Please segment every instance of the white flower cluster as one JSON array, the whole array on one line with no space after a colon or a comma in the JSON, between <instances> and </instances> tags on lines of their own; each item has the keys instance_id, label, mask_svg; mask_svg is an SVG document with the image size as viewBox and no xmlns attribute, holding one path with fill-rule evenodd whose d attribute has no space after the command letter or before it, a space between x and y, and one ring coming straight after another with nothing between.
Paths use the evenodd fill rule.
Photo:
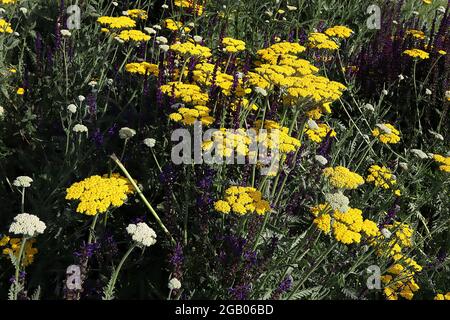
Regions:
<instances>
[{"instance_id":1,"label":"white flower cluster","mask_svg":"<svg viewBox=\"0 0 450 320\"><path fill-rule=\"evenodd\" d=\"M346 213L349 209L349 200L342 192L338 192L336 193L329 193L325 194L325 198L327 202L331 207L334 210L338 210L339 212Z\"/></svg>"},{"instance_id":2,"label":"white flower cluster","mask_svg":"<svg viewBox=\"0 0 450 320\"><path fill-rule=\"evenodd\" d=\"M156 234L153 229L149 227L146 223L142 223L134 224L129 224L127 228L126 227L127 233L131 235L133 240L141 246L145 246L148 247L155 244L156 242Z\"/></svg>"},{"instance_id":3,"label":"white flower cluster","mask_svg":"<svg viewBox=\"0 0 450 320\"><path fill-rule=\"evenodd\" d=\"M22 213L17 215L14 219L13 223L10 225L9 232L17 235L21 235L31 237L33 237L39 234L42 234L46 228L46 226L37 216L30 214L26 213Z\"/></svg>"},{"instance_id":4,"label":"white flower cluster","mask_svg":"<svg viewBox=\"0 0 450 320\"><path fill-rule=\"evenodd\" d=\"M86 133L88 132L88 128L84 125L80 124L76 124L73 128L73 131L77 133L81 133L86 132Z\"/></svg>"},{"instance_id":5,"label":"white flower cluster","mask_svg":"<svg viewBox=\"0 0 450 320\"><path fill-rule=\"evenodd\" d=\"M124 127L119 130L119 137L122 139L127 139L131 138L136 135L136 131L133 129L126 127Z\"/></svg>"},{"instance_id":6,"label":"white flower cluster","mask_svg":"<svg viewBox=\"0 0 450 320\"><path fill-rule=\"evenodd\" d=\"M76 113L77 111L77 106L75 104L71 104L67 106L67 110L71 113Z\"/></svg>"},{"instance_id":7,"label":"white flower cluster","mask_svg":"<svg viewBox=\"0 0 450 320\"><path fill-rule=\"evenodd\" d=\"M13 185L17 187L20 187L25 188L30 187L33 180L31 177L25 176L19 176L13 181Z\"/></svg>"},{"instance_id":8,"label":"white flower cluster","mask_svg":"<svg viewBox=\"0 0 450 320\"><path fill-rule=\"evenodd\" d=\"M156 140L152 138L147 138L143 140L143 142L147 147L152 148L155 146L156 142Z\"/></svg>"},{"instance_id":9,"label":"white flower cluster","mask_svg":"<svg viewBox=\"0 0 450 320\"><path fill-rule=\"evenodd\" d=\"M168 287L170 290L179 289L181 288L181 282L176 278L172 278L168 283Z\"/></svg>"},{"instance_id":10,"label":"white flower cluster","mask_svg":"<svg viewBox=\"0 0 450 320\"><path fill-rule=\"evenodd\" d=\"M0 119L3 117L4 113L4 109L1 105L0 107Z\"/></svg>"}]
</instances>

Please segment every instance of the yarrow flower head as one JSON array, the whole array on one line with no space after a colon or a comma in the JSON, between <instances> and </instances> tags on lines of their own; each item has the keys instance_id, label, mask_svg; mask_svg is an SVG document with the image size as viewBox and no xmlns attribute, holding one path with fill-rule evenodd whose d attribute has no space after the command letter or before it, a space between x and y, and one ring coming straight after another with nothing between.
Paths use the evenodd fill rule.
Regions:
<instances>
[{"instance_id":1,"label":"yarrow flower head","mask_svg":"<svg viewBox=\"0 0 450 320\"><path fill-rule=\"evenodd\" d=\"M33 237L37 235L41 234L45 231L46 227L45 223L40 220L37 216L30 214L26 213L22 213L17 215L14 219L13 223L10 225L9 232L18 235L22 235L26 237Z\"/></svg>"},{"instance_id":2,"label":"yarrow flower head","mask_svg":"<svg viewBox=\"0 0 450 320\"><path fill-rule=\"evenodd\" d=\"M152 148L156 145L156 140L152 138L145 138L143 142L147 147Z\"/></svg>"},{"instance_id":3,"label":"yarrow flower head","mask_svg":"<svg viewBox=\"0 0 450 320\"><path fill-rule=\"evenodd\" d=\"M27 176L19 176L13 181L13 185L17 187L25 188L30 187L32 182L33 182L33 179Z\"/></svg>"},{"instance_id":4,"label":"yarrow flower head","mask_svg":"<svg viewBox=\"0 0 450 320\"><path fill-rule=\"evenodd\" d=\"M88 132L88 128L84 125L80 124L76 124L73 128L73 132L80 133L86 132L86 133Z\"/></svg>"},{"instance_id":5,"label":"yarrow flower head","mask_svg":"<svg viewBox=\"0 0 450 320\"><path fill-rule=\"evenodd\" d=\"M358 174L351 171L347 168L340 166L335 167L329 167L324 169L323 172L324 175L328 180L333 187L340 189L357 189L360 185L364 184L364 179Z\"/></svg>"},{"instance_id":6,"label":"yarrow flower head","mask_svg":"<svg viewBox=\"0 0 450 320\"><path fill-rule=\"evenodd\" d=\"M105 175L103 177L96 175L90 177L80 182L77 182L67 189L66 200L78 200L80 201L77 207L76 212L88 215L94 215L106 212L111 207L119 207L123 205L126 200L128 195L133 193L133 188L127 179L117 174L112 174L111 176Z\"/></svg>"},{"instance_id":7,"label":"yarrow flower head","mask_svg":"<svg viewBox=\"0 0 450 320\"><path fill-rule=\"evenodd\" d=\"M136 135L136 131L133 129L126 127L124 127L119 130L119 137L122 139L129 139Z\"/></svg>"},{"instance_id":8,"label":"yarrow flower head","mask_svg":"<svg viewBox=\"0 0 450 320\"><path fill-rule=\"evenodd\" d=\"M428 52L418 49L412 49L408 50L405 50L403 53L413 58L421 59L422 60L429 59L430 56Z\"/></svg>"},{"instance_id":9,"label":"yarrow flower head","mask_svg":"<svg viewBox=\"0 0 450 320\"><path fill-rule=\"evenodd\" d=\"M181 283L177 278L173 278L169 281L168 286L168 288L171 290L177 290L181 288Z\"/></svg>"},{"instance_id":10,"label":"yarrow flower head","mask_svg":"<svg viewBox=\"0 0 450 320\"><path fill-rule=\"evenodd\" d=\"M392 125L388 123L383 123L385 124L377 124L377 127L372 130L372 135L378 139L381 142L385 144L395 144L399 142L400 140L400 132Z\"/></svg>"},{"instance_id":11,"label":"yarrow flower head","mask_svg":"<svg viewBox=\"0 0 450 320\"><path fill-rule=\"evenodd\" d=\"M146 223L140 222L141 223L133 224L129 224L126 230L132 237L132 240L135 241L138 246L147 247L154 245L156 242L156 238L157 236L154 230L147 225Z\"/></svg>"},{"instance_id":12,"label":"yarrow flower head","mask_svg":"<svg viewBox=\"0 0 450 320\"><path fill-rule=\"evenodd\" d=\"M249 214L255 212L259 215L263 215L270 210L270 206L269 202L263 199L261 192L254 188L250 187L233 186L228 188L225 192L226 196L224 200L220 200L215 202L214 206L217 211L222 213L227 214L231 212L241 215Z\"/></svg>"}]
</instances>

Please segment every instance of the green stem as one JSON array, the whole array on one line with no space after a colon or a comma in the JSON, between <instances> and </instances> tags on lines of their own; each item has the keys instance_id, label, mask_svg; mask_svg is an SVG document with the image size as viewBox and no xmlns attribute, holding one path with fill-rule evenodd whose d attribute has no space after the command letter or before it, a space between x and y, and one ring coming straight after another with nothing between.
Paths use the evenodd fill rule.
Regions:
<instances>
[{"instance_id":1,"label":"green stem","mask_svg":"<svg viewBox=\"0 0 450 320\"><path fill-rule=\"evenodd\" d=\"M99 214L96 214L89 229L88 244L91 244L95 233L95 228L98 218Z\"/></svg>"},{"instance_id":2,"label":"green stem","mask_svg":"<svg viewBox=\"0 0 450 320\"><path fill-rule=\"evenodd\" d=\"M136 183L127 170L114 153L113 155L109 156L117 165L122 171L125 175L134 188L145 205L149 210L152 214L161 228L164 232L170 239L170 240L175 246L176 242L175 240L172 236L161 220L156 212L143 194L139 187L138 187Z\"/></svg>"},{"instance_id":3,"label":"green stem","mask_svg":"<svg viewBox=\"0 0 450 320\"><path fill-rule=\"evenodd\" d=\"M112 276L110 283L108 284L108 288L106 298L104 299L108 300L111 300L112 291L114 290L115 284L116 282L121 269L124 263L133 250L137 245L135 244L133 244L124 255L121 260L118 266L115 270Z\"/></svg>"},{"instance_id":4,"label":"green stem","mask_svg":"<svg viewBox=\"0 0 450 320\"><path fill-rule=\"evenodd\" d=\"M19 255L16 262L17 262L15 266L15 280L14 284L15 288L14 293L14 300L17 300L18 296L18 291L19 277L22 259L23 253L27 239L28 238L24 237L23 236L19 252Z\"/></svg>"}]
</instances>

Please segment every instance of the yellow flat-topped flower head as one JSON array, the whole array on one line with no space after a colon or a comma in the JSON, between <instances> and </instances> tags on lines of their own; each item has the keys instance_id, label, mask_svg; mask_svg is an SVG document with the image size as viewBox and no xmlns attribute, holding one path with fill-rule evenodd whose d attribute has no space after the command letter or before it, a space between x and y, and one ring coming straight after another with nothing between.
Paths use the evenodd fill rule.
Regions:
<instances>
[{"instance_id":1,"label":"yellow flat-topped flower head","mask_svg":"<svg viewBox=\"0 0 450 320\"><path fill-rule=\"evenodd\" d=\"M342 166L335 167L329 167L324 169L323 172L324 175L332 186L339 189L357 189L360 185L364 184L364 179L360 175L349 170L349 169Z\"/></svg>"},{"instance_id":2,"label":"yellow flat-topped flower head","mask_svg":"<svg viewBox=\"0 0 450 320\"><path fill-rule=\"evenodd\" d=\"M270 211L270 206L269 202L263 199L261 192L254 188L250 187L233 186L228 188L225 192L226 196L223 200L219 200L215 202L214 206L217 211L224 214L234 213L238 215L245 215L255 213L259 215L263 215Z\"/></svg>"},{"instance_id":3,"label":"yellow flat-topped flower head","mask_svg":"<svg viewBox=\"0 0 450 320\"><path fill-rule=\"evenodd\" d=\"M120 207L125 203L127 196L133 193L133 188L127 179L117 174L112 174L109 178L107 175L101 176L95 175L85 179L81 182L77 182L67 189L66 200L78 200L79 202L76 211L87 215L94 215L105 212L112 207Z\"/></svg>"}]
</instances>

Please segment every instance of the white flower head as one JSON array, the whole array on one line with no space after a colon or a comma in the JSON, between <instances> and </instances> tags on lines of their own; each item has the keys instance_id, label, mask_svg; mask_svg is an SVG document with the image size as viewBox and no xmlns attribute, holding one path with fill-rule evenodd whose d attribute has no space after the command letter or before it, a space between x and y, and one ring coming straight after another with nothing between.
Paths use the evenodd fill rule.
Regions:
<instances>
[{"instance_id":1,"label":"white flower head","mask_svg":"<svg viewBox=\"0 0 450 320\"><path fill-rule=\"evenodd\" d=\"M448 91L446 91L445 94L445 98L449 100L450 100L450 90Z\"/></svg>"},{"instance_id":2,"label":"white flower head","mask_svg":"<svg viewBox=\"0 0 450 320\"><path fill-rule=\"evenodd\" d=\"M156 145L156 140L152 138L147 138L143 140L143 142L147 147L152 148Z\"/></svg>"},{"instance_id":3,"label":"white flower head","mask_svg":"<svg viewBox=\"0 0 450 320\"><path fill-rule=\"evenodd\" d=\"M338 210L339 212L346 213L349 209L349 199L341 192L337 192L335 193L329 193L325 194L325 198L327 202L331 207L334 210Z\"/></svg>"},{"instance_id":4,"label":"white flower head","mask_svg":"<svg viewBox=\"0 0 450 320\"><path fill-rule=\"evenodd\" d=\"M439 140L444 141L444 137L440 134L431 130L428 130L430 134L432 134L435 139Z\"/></svg>"},{"instance_id":5,"label":"white flower head","mask_svg":"<svg viewBox=\"0 0 450 320\"><path fill-rule=\"evenodd\" d=\"M132 241L133 239L139 246L143 246L148 247L155 244L156 242L156 234L153 229L149 227L146 223L140 222L142 223L133 224L129 224L126 230L132 237Z\"/></svg>"},{"instance_id":6,"label":"white flower head","mask_svg":"<svg viewBox=\"0 0 450 320\"><path fill-rule=\"evenodd\" d=\"M374 106L372 104L368 103L364 105L363 108L368 111L373 112L375 111Z\"/></svg>"},{"instance_id":7,"label":"white flower head","mask_svg":"<svg viewBox=\"0 0 450 320\"><path fill-rule=\"evenodd\" d=\"M295 6L287 5L287 9L291 11L293 11L297 10L297 7Z\"/></svg>"},{"instance_id":8,"label":"white flower head","mask_svg":"<svg viewBox=\"0 0 450 320\"><path fill-rule=\"evenodd\" d=\"M167 52L170 48L169 46L164 44L165 45L160 45L159 47L163 52Z\"/></svg>"},{"instance_id":9,"label":"white flower head","mask_svg":"<svg viewBox=\"0 0 450 320\"><path fill-rule=\"evenodd\" d=\"M428 159L428 155L426 153L419 149L411 149L411 153L412 153L417 157L421 159Z\"/></svg>"},{"instance_id":10,"label":"white flower head","mask_svg":"<svg viewBox=\"0 0 450 320\"><path fill-rule=\"evenodd\" d=\"M162 4L164 5L160 6L164 9L168 9L170 7L166 4Z\"/></svg>"},{"instance_id":11,"label":"white flower head","mask_svg":"<svg viewBox=\"0 0 450 320\"><path fill-rule=\"evenodd\" d=\"M399 165L399 167L406 171L408 170L408 164L405 162L400 162Z\"/></svg>"},{"instance_id":12,"label":"white flower head","mask_svg":"<svg viewBox=\"0 0 450 320\"><path fill-rule=\"evenodd\" d=\"M84 125L80 124L76 124L73 128L73 132L80 133L86 132L86 133L88 132L88 128Z\"/></svg>"},{"instance_id":13,"label":"white flower head","mask_svg":"<svg viewBox=\"0 0 450 320\"><path fill-rule=\"evenodd\" d=\"M257 86L257 87L254 88L254 91L258 94L264 96L264 97L267 96L268 93L267 92L265 89Z\"/></svg>"},{"instance_id":14,"label":"white flower head","mask_svg":"<svg viewBox=\"0 0 450 320\"><path fill-rule=\"evenodd\" d=\"M118 2L114 1L112 2L113 6L118 6Z\"/></svg>"},{"instance_id":15,"label":"white flower head","mask_svg":"<svg viewBox=\"0 0 450 320\"><path fill-rule=\"evenodd\" d=\"M71 32L70 31L66 29L63 29L60 31L62 36L65 37L69 37L71 36Z\"/></svg>"},{"instance_id":16,"label":"white flower head","mask_svg":"<svg viewBox=\"0 0 450 320\"><path fill-rule=\"evenodd\" d=\"M385 134L390 134L392 133L391 129L384 124L376 124L377 127Z\"/></svg>"},{"instance_id":17,"label":"white flower head","mask_svg":"<svg viewBox=\"0 0 450 320\"><path fill-rule=\"evenodd\" d=\"M162 36L159 36L155 38L156 42L159 44L166 44L168 43L168 39L166 37Z\"/></svg>"},{"instance_id":18,"label":"white flower head","mask_svg":"<svg viewBox=\"0 0 450 320\"><path fill-rule=\"evenodd\" d=\"M136 135L136 131L133 129L126 127L124 127L119 130L119 137L122 139L127 139L131 138Z\"/></svg>"},{"instance_id":19,"label":"white flower head","mask_svg":"<svg viewBox=\"0 0 450 320\"><path fill-rule=\"evenodd\" d=\"M85 96L81 95L79 95L78 98L79 101L82 102L86 99Z\"/></svg>"},{"instance_id":20,"label":"white flower head","mask_svg":"<svg viewBox=\"0 0 450 320\"><path fill-rule=\"evenodd\" d=\"M195 35L193 38L196 43L201 43L203 41L203 37L199 36L200 35Z\"/></svg>"},{"instance_id":21,"label":"white flower head","mask_svg":"<svg viewBox=\"0 0 450 320\"><path fill-rule=\"evenodd\" d=\"M76 113L77 109L77 106L75 104L71 104L67 106L67 110L71 113Z\"/></svg>"},{"instance_id":22,"label":"white flower head","mask_svg":"<svg viewBox=\"0 0 450 320\"><path fill-rule=\"evenodd\" d=\"M157 25L153 25L153 28L157 30L161 30L162 28L160 25L156 24Z\"/></svg>"},{"instance_id":23,"label":"white flower head","mask_svg":"<svg viewBox=\"0 0 450 320\"><path fill-rule=\"evenodd\" d=\"M439 6L437 9L437 11L441 13L445 13L446 10L444 6Z\"/></svg>"},{"instance_id":24,"label":"white flower head","mask_svg":"<svg viewBox=\"0 0 450 320\"><path fill-rule=\"evenodd\" d=\"M168 287L170 290L179 289L181 288L181 282L176 278L172 278L168 283Z\"/></svg>"},{"instance_id":25,"label":"white flower head","mask_svg":"<svg viewBox=\"0 0 450 320\"><path fill-rule=\"evenodd\" d=\"M93 80L89 82L88 85L92 87L98 86L97 85L97 81Z\"/></svg>"},{"instance_id":26,"label":"white flower head","mask_svg":"<svg viewBox=\"0 0 450 320\"><path fill-rule=\"evenodd\" d=\"M328 160L324 157L321 155L315 155L314 157L315 161L316 161L322 165L326 165L328 162Z\"/></svg>"},{"instance_id":27,"label":"white flower head","mask_svg":"<svg viewBox=\"0 0 450 320\"><path fill-rule=\"evenodd\" d=\"M28 10L28 9L24 7L20 7L19 11L20 10L25 16L27 14Z\"/></svg>"},{"instance_id":28,"label":"white flower head","mask_svg":"<svg viewBox=\"0 0 450 320\"><path fill-rule=\"evenodd\" d=\"M311 119L308 119L307 124L309 128L309 129L314 130L314 131L319 129L319 127L315 121Z\"/></svg>"},{"instance_id":29,"label":"white flower head","mask_svg":"<svg viewBox=\"0 0 450 320\"><path fill-rule=\"evenodd\" d=\"M22 213L17 215L11 225L10 224L9 232L18 235L22 235L28 237L33 237L39 234L42 234L46 228L46 226L37 216L30 214L26 213Z\"/></svg>"},{"instance_id":30,"label":"white flower head","mask_svg":"<svg viewBox=\"0 0 450 320\"><path fill-rule=\"evenodd\" d=\"M157 33L157 31L153 28L149 27L145 27L144 30L146 32L151 35L153 35Z\"/></svg>"},{"instance_id":31,"label":"white flower head","mask_svg":"<svg viewBox=\"0 0 450 320\"><path fill-rule=\"evenodd\" d=\"M381 232L383 236L387 239L389 239L392 235L391 231L387 230L389 229L384 228L382 230L381 228Z\"/></svg>"},{"instance_id":32,"label":"white flower head","mask_svg":"<svg viewBox=\"0 0 450 320\"><path fill-rule=\"evenodd\" d=\"M427 88L425 92L426 95L431 95L432 93L432 91L431 90Z\"/></svg>"},{"instance_id":33,"label":"white flower head","mask_svg":"<svg viewBox=\"0 0 450 320\"><path fill-rule=\"evenodd\" d=\"M384 95L388 95L389 91L385 89L383 90L382 91L383 96Z\"/></svg>"},{"instance_id":34,"label":"white flower head","mask_svg":"<svg viewBox=\"0 0 450 320\"><path fill-rule=\"evenodd\" d=\"M27 176L19 176L13 181L13 185L17 187L20 187L25 188L30 187L33 180L31 177Z\"/></svg>"},{"instance_id":35,"label":"white flower head","mask_svg":"<svg viewBox=\"0 0 450 320\"><path fill-rule=\"evenodd\" d=\"M404 80L406 78L401 74L399 74L398 77L400 81Z\"/></svg>"},{"instance_id":36,"label":"white flower head","mask_svg":"<svg viewBox=\"0 0 450 320\"><path fill-rule=\"evenodd\" d=\"M0 108L0 120L4 115L4 109L1 105Z\"/></svg>"}]
</instances>

